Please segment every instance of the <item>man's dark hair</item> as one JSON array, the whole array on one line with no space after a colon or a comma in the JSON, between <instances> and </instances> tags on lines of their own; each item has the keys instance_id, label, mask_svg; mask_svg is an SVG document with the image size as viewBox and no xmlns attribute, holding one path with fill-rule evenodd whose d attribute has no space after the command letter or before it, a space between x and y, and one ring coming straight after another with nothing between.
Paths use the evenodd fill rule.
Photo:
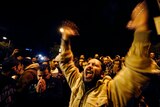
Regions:
<instances>
[{"instance_id":1,"label":"man's dark hair","mask_svg":"<svg viewBox=\"0 0 160 107\"><path fill-rule=\"evenodd\" d=\"M11 67L18 66L18 60L15 58L13 57L9 57L5 59L4 60L2 63L2 70L3 72L7 72L11 70L13 68Z\"/></svg>"}]
</instances>

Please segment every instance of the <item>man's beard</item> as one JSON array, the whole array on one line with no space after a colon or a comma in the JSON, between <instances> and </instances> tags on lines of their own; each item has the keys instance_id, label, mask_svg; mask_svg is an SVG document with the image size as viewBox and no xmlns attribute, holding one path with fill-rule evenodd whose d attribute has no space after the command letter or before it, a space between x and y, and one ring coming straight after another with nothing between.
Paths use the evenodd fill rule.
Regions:
<instances>
[{"instance_id":1,"label":"man's beard","mask_svg":"<svg viewBox=\"0 0 160 107\"><path fill-rule=\"evenodd\" d=\"M83 79L85 86L86 91L87 90L92 88L95 87L98 80L101 79L101 75L95 75L94 77L90 82L84 81L84 76Z\"/></svg>"}]
</instances>

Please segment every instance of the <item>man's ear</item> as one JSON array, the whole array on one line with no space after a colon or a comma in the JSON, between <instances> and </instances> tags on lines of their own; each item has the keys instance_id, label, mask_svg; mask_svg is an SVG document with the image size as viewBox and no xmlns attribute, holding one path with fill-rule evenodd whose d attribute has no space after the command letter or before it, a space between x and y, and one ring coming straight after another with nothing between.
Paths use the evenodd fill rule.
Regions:
<instances>
[{"instance_id":1,"label":"man's ear","mask_svg":"<svg viewBox=\"0 0 160 107\"><path fill-rule=\"evenodd\" d=\"M101 78L105 77L104 76L104 71L102 71L101 74Z\"/></svg>"}]
</instances>

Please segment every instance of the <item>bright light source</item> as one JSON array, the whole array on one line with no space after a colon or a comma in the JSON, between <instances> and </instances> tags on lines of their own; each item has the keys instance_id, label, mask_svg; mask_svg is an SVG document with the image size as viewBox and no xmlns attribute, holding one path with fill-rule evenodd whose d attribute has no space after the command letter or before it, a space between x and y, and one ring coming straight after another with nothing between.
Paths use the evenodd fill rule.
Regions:
<instances>
[{"instance_id":1,"label":"bright light source","mask_svg":"<svg viewBox=\"0 0 160 107\"><path fill-rule=\"evenodd\" d=\"M31 51L33 50L29 48L25 48L26 51Z\"/></svg>"},{"instance_id":2,"label":"bright light source","mask_svg":"<svg viewBox=\"0 0 160 107\"><path fill-rule=\"evenodd\" d=\"M63 30L65 29L61 28L59 30L61 33L65 31Z\"/></svg>"},{"instance_id":3,"label":"bright light source","mask_svg":"<svg viewBox=\"0 0 160 107\"><path fill-rule=\"evenodd\" d=\"M59 53L61 53L61 48L59 48Z\"/></svg>"},{"instance_id":4,"label":"bright light source","mask_svg":"<svg viewBox=\"0 0 160 107\"><path fill-rule=\"evenodd\" d=\"M4 40L8 39L6 38L8 37L3 37Z\"/></svg>"},{"instance_id":5,"label":"bright light source","mask_svg":"<svg viewBox=\"0 0 160 107\"><path fill-rule=\"evenodd\" d=\"M42 55L40 54L37 56L42 57Z\"/></svg>"},{"instance_id":6,"label":"bright light source","mask_svg":"<svg viewBox=\"0 0 160 107\"><path fill-rule=\"evenodd\" d=\"M44 60L45 58L44 57L40 57L40 60Z\"/></svg>"}]
</instances>

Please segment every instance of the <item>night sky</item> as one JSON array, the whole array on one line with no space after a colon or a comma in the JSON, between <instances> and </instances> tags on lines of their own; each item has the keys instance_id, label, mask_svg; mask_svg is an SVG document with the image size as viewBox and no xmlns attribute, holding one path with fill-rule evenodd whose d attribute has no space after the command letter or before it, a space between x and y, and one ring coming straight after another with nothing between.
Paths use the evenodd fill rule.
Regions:
<instances>
[{"instance_id":1,"label":"night sky","mask_svg":"<svg viewBox=\"0 0 160 107\"><path fill-rule=\"evenodd\" d=\"M31 48L38 51L48 51L49 48L54 46L55 43L60 44L60 36L58 31L58 27L63 20L70 20L76 23L79 29L80 36L73 38L72 42L72 48L75 54L79 54L84 53L84 54L93 55L94 53L98 53L108 55L122 54L123 56L127 51L131 44L132 38L132 31L128 31L125 27L130 18L130 15L133 8L140 0L100 0L96 1L90 0L91 1L85 0L57 0L49 1L45 0L43 1L41 0L37 1L33 0L31 1L27 0L23 0L19 1L14 0L12 1L7 1L0 4L0 34L1 36L5 35L11 40L15 47L22 48Z\"/></svg>"}]
</instances>

